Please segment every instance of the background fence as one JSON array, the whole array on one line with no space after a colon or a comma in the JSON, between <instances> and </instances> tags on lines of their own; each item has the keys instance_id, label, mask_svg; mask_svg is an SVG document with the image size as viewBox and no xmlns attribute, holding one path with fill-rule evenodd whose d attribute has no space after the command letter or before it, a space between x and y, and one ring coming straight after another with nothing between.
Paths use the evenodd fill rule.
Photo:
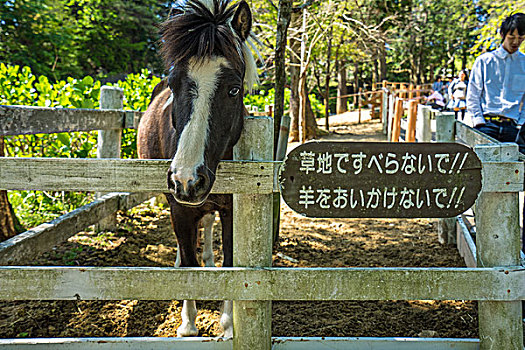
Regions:
<instances>
[{"instance_id":1,"label":"background fence","mask_svg":"<svg viewBox=\"0 0 525 350\"><path fill-rule=\"evenodd\" d=\"M220 163L214 193L234 193L234 268L63 267L0 266L0 300L110 300L128 299L151 300L191 299L198 300L234 300L234 340L215 338L155 338L17 339L0 340L0 346L26 348L94 348L123 349L127 348L214 349L436 349L522 349L521 301L525 296L525 271L519 261L519 225L517 212L517 191L523 189L523 163L518 161L517 147L509 145L480 146L476 150L483 163L483 191L478 201L477 212L482 213L476 231L478 267L456 268L271 268L272 193L277 190L275 174L279 164L272 161L272 120L267 117L247 119L242 138L235 150L236 161ZM0 189L34 189L112 191L128 191L104 195L89 205L0 244L0 262L4 265L14 265L47 249L119 209L126 209L150 197L150 192L166 191L165 177L168 161L156 160L2 158L0 162ZM480 300L480 339L350 338L271 338L271 300L418 300ZM0 129L0 136L21 133L106 129L116 136L121 128L135 126L140 115L134 112L39 109L2 106L0 110L0 125L10 125ZM87 127L76 113L82 113L93 120ZM106 133L100 133L102 146ZM105 88L103 94L116 92ZM385 107L383 115L390 113Z\"/></svg>"}]
</instances>

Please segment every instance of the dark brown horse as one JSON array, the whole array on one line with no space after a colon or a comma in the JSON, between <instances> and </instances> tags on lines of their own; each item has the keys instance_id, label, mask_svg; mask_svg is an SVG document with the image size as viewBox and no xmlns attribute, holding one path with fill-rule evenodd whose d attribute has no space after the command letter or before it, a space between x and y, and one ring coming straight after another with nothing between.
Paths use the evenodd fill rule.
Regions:
<instances>
[{"instance_id":1,"label":"dark brown horse","mask_svg":"<svg viewBox=\"0 0 525 350\"><path fill-rule=\"evenodd\" d=\"M171 221L178 240L181 267L195 267L199 265L196 255L197 229L199 221L207 214L217 211L221 217L224 261L223 266L229 267L233 264L232 241L232 195L210 194L219 161L232 159L233 147L238 141L243 126L244 108L243 104L244 86L251 88L257 80L257 72L253 56L246 42L251 35L252 15L248 5L244 0L232 7L229 0L188 0L179 2L172 17L162 25L162 53L169 73L168 78L155 89L151 103L139 125L138 136L138 157L145 159L172 159L171 167L167 171L168 192L166 196L171 208ZM176 333L180 336L198 335L195 325L196 309L194 301L185 301L182 314L183 322ZM226 336L232 336L231 302L226 302L221 322Z\"/></svg>"}]
</instances>

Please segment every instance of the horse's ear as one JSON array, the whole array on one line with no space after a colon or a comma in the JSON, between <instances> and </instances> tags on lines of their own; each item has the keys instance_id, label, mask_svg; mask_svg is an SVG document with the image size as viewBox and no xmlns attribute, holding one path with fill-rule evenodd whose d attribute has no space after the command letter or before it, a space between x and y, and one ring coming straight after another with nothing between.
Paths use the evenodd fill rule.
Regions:
<instances>
[{"instance_id":1,"label":"horse's ear","mask_svg":"<svg viewBox=\"0 0 525 350\"><path fill-rule=\"evenodd\" d=\"M165 89L169 87L167 78L165 78L158 84L157 84L153 90L151 98L149 104L151 104L156 97Z\"/></svg>"},{"instance_id":2,"label":"horse's ear","mask_svg":"<svg viewBox=\"0 0 525 350\"><path fill-rule=\"evenodd\" d=\"M168 19L171 19L172 17L180 15L184 13L184 11L180 9L175 7L171 7L168 15Z\"/></svg>"},{"instance_id":3,"label":"horse's ear","mask_svg":"<svg viewBox=\"0 0 525 350\"><path fill-rule=\"evenodd\" d=\"M233 16L232 25L233 28L243 41L247 39L251 33L252 23L252 14L248 4L243 0L238 4L234 17Z\"/></svg>"}]
</instances>

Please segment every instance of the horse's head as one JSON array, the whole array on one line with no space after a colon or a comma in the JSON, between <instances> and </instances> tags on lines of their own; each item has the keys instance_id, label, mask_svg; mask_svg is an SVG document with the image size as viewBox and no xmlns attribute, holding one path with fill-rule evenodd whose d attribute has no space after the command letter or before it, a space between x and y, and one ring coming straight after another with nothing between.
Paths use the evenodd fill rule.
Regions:
<instances>
[{"instance_id":1,"label":"horse's head","mask_svg":"<svg viewBox=\"0 0 525 350\"><path fill-rule=\"evenodd\" d=\"M186 205L200 205L207 199L215 179L215 173L219 162L239 139L243 124L243 106L244 84L250 88L257 80L257 72L253 56L246 42L251 33L252 17L248 4L244 0L235 6L230 6L230 0L186 0L175 9L175 15L163 24L163 41L162 50L166 63L170 70L168 83L173 95L169 102L172 106L172 122L176 132L176 150L168 174L168 185L177 202Z\"/></svg>"}]
</instances>

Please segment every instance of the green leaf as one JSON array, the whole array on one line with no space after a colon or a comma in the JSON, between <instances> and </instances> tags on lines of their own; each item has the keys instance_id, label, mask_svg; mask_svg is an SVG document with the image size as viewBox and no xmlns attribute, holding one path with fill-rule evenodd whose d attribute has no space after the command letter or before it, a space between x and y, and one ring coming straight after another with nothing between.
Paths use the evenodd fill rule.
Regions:
<instances>
[{"instance_id":1,"label":"green leaf","mask_svg":"<svg viewBox=\"0 0 525 350\"><path fill-rule=\"evenodd\" d=\"M94 82L93 78L91 76L87 76L82 80L82 84L86 86L92 86Z\"/></svg>"},{"instance_id":2,"label":"green leaf","mask_svg":"<svg viewBox=\"0 0 525 350\"><path fill-rule=\"evenodd\" d=\"M69 134L65 133L61 133L57 135L57 139L64 145L69 146L71 145L70 138Z\"/></svg>"}]
</instances>

